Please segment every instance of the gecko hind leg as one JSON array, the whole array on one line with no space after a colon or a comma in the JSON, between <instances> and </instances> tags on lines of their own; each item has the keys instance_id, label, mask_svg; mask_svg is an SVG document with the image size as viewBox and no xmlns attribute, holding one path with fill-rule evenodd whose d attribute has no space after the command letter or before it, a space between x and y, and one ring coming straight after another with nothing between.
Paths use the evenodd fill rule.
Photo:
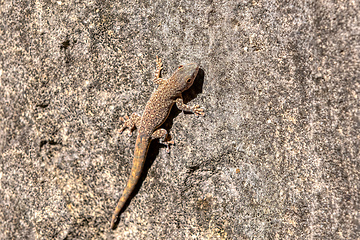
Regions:
<instances>
[{"instance_id":1,"label":"gecko hind leg","mask_svg":"<svg viewBox=\"0 0 360 240\"><path fill-rule=\"evenodd\" d=\"M175 143L171 138L170 134L168 134L167 130L163 128L159 128L161 129L157 129L154 133L153 131L152 137L151 135L152 140L155 139L159 139L159 142L167 147L166 152L169 153L170 153L170 145L173 145Z\"/></svg>"},{"instance_id":2,"label":"gecko hind leg","mask_svg":"<svg viewBox=\"0 0 360 240\"><path fill-rule=\"evenodd\" d=\"M140 126L140 124L141 116L136 113L133 113L130 117L130 119L126 114L124 118L122 117L119 118L123 123L119 130L120 134L121 133L127 128L129 128L129 132L128 135L131 136L133 131Z\"/></svg>"}]
</instances>

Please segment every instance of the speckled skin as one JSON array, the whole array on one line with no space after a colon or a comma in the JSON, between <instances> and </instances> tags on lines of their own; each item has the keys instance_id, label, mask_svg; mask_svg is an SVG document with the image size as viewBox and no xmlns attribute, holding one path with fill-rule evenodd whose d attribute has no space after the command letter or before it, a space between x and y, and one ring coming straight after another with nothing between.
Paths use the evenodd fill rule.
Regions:
<instances>
[{"instance_id":1,"label":"speckled skin","mask_svg":"<svg viewBox=\"0 0 360 240\"><path fill-rule=\"evenodd\" d=\"M140 178L146 158L148 148L152 139L159 138L161 143L167 145L167 152L169 152L169 145L174 143L168 139L169 137L166 130L158 127L166 120L172 107L175 103L180 110L192 112L198 115L204 115L204 111L197 105L191 107L184 104L182 98L182 92L188 89L193 83L200 67L195 63L190 63L179 67L169 79L164 79L160 78L162 67L161 59L157 57L157 67L153 81L160 85L147 102L143 115L141 117L134 113L130 118L126 117L121 119L124 123L120 130L121 133L126 128L130 128L130 133L136 128L138 128L138 133L135 146L133 164L128 182L113 214L111 224L112 229L116 228L119 216L125 204L129 198Z\"/></svg>"}]
</instances>

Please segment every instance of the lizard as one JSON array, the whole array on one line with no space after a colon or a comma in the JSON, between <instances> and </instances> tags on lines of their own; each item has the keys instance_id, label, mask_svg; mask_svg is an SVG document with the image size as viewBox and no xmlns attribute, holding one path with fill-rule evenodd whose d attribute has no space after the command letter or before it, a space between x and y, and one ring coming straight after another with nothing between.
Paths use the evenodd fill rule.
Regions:
<instances>
[{"instance_id":1,"label":"lizard","mask_svg":"<svg viewBox=\"0 0 360 240\"><path fill-rule=\"evenodd\" d=\"M166 152L170 152L169 146L174 143L166 129L159 128L167 118L173 105L176 104L177 108L182 111L192 112L197 116L204 115L204 110L199 105L189 106L183 103L182 92L190 88L193 84L199 70L199 65L195 63L189 63L185 65L180 65L170 78L167 79L161 78L161 72L163 68L161 59L156 55L156 66L155 75L153 82L159 86L152 94L146 105L142 117L134 112L129 119L127 115L118 119L123 122L119 130L120 134L129 127L129 136L136 128L138 131L135 146L133 162L130 175L128 181L120 199L116 207L111 220L111 229L115 229L119 220L119 216L134 190L141 176L145 162L148 149L151 141L159 138L159 142L167 147Z\"/></svg>"}]
</instances>

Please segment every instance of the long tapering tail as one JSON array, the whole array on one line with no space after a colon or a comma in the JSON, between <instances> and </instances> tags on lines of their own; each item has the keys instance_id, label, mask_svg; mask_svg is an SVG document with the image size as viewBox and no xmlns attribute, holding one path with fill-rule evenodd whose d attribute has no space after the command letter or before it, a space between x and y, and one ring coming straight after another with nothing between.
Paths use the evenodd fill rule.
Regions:
<instances>
[{"instance_id":1,"label":"long tapering tail","mask_svg":"<svg viewBox=\"0 0 360 240\"><path fill-rule=\"evenodd\" d=\"M127 184L117 205L113 214L111 222L111 229L115 229L117 225L120 214L124 206L129 199L135 188L141 176L144 166L146 158L148 148L151 140L147 137L141 137L139 134L136 141L134 155L133 163L130 176L128 180Z\"/></svg>"}]
</instances>

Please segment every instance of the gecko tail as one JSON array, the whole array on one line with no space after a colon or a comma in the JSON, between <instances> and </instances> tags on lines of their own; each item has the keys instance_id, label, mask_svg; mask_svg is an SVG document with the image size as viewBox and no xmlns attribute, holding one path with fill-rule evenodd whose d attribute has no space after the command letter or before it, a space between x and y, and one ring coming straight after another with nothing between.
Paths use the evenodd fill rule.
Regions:
<instances>
[{"instance_id":1,"label":"gecko tail","mask_svg":"<svg viewBox=\"0 0 360 240\"><path fill-rule=\"evenodd\" d=\"M130 176L126 186L120 199L116 207L112 217L110 229L115 229L119 222L119 218L121 213L123 212L125 205L130 198L136 186L139 181L142 171L143 165L141 166L135 162L136 160L135 158L134 161Z\"/></svg>"},{"instance_id":2,"label":"gecko tail","mask_svg":"<svg viewBox=\"0 0 360 240\"><path fill-rule=\"evenodd\" d=\"M141 141L141 139L136 139L140 141L137 145L136 143L137 148L142 150L135 150L134 158L130 176L128 180L127 184L117 205L113 214L110 228L114 230L117 226L119 222L119 218L124 209L126 204L130 198L134 190L140 179L144 167L149 141Z\"/></svg>"}]
</instances>

